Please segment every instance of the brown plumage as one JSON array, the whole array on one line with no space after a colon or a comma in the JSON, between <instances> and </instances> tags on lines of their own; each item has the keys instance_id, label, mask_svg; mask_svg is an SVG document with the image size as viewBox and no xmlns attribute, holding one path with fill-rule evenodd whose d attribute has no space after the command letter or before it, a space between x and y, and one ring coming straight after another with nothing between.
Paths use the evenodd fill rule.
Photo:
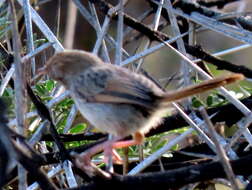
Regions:
<instances>
[{"instance_id":1,"label":"brown plumage","mask_svg":"<svg viewBox=\"0 0 252 190\"><path fill-rule=\"evenodd\" d=\"M144 76L132 72L126 69L110 64L106 64L95 55L84 51L72 50L68 50L52 56L45 67L41 69L41 72L46 73L52 78L62 83L69 91L78 108L84 117L93 125L100 130L114 135L119 138L123 138L129 135L141 136L153 127L155 127L162 119L163 114L171 101L174 101L215 88L243 79L243 75L239 74L233 74L210 80L178 90L165 93L153 82ZM139 142L143 139L137 138Z\"/></svg>"}]
</instances>

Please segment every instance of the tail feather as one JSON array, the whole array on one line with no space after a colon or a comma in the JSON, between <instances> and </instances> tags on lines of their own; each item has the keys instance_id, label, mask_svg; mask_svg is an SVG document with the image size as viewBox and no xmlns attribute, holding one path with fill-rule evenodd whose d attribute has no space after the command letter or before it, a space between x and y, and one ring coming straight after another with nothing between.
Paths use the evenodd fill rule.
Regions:
<instances>
[{"instance_id":1,"label":"tail feather","mask_svg":"<svg viewBox=\"0 0 252 190\"><path fill-rule=\"evenodd\" d=\"M233 83L237 81L245 79L243 78L245 77L241 74L231 74L229 75L220 77L204 81L198 84L187 87L183 89L178 90L166 93L163 97L161 101L162 102L169 102L178 100L197 94L202 93L209 90L223 86L229 84Z\"/></svg>"}]
</instances>

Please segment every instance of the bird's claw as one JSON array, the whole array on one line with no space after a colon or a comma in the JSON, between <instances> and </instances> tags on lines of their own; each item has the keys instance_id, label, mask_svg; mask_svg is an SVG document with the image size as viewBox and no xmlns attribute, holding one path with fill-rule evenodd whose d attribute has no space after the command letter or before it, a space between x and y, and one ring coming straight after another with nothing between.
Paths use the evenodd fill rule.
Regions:
<instances>
[{"instance_id":1,"label":"bird's claw","mask_svg":"<svg viewBox=\"0 0 252 190\"><path fill-rule=\"evenodd\" d=\"M78 168L85 172L88 176L92 177L95 176L99 176L105 178L111 178L111 174L102 170L96 166L96 165L91 162L91 157L88 153L84 152L80 154L76 153L77 152L72 152L71 155L74 158L75 164Z\"/></svg>"}]
</instances>

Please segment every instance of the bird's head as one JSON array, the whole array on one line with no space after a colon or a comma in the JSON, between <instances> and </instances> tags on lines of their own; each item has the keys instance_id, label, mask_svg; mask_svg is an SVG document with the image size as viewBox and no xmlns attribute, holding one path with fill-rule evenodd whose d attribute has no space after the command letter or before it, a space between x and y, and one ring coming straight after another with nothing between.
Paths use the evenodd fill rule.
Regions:
<instances>
[{"instance_id":1,"label":"bird's head","mask_svg":"<svg viewBox=\"0 0 252 190\"><path fill-rule=\"evenodd\" d=\"M64 84L66 84L69 79L82 72L83 72L90 67L99 64L103 64L102 60L95 55L91 53L85 51L75 50L65 50L65 51L58 53L57 53L49 59L45 66L40 69L39 70L39 74L48 74L50 78L51 78L60 82Z\"/></svg>"}]
</instances>

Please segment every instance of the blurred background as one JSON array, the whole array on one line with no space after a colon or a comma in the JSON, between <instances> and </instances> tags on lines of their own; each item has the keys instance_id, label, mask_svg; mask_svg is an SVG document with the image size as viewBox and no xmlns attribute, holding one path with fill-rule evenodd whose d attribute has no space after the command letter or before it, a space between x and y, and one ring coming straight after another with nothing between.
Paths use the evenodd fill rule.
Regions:
<instances>
[{"instance_id":1,"label":"blurred background","mask_svg":"<svg viewBox=\"0 0 252 190\"><path fill-rule=\"evenodd\" d=\"M38 10L41 16L55 33L58 33L59 38L63 44L68 43L65 38L67 25L67 19L74 17L73 14L68 12L71 1L69 0L57 0L49 1L47 0ZM144 66L150 73L159 78L163 78L168 77L178 72L178 65L181 59L168 48L164 48L149 56L144 59ZM215 32L209 31L202 31L196 35L195 43L202 46L206 51L213 53L239 45L240 43ZM77 11L76 23L74 29L73 48L78 49L82 49L92 51L96 38L96 34L92 27L83 18L81 14ZM144 0L129 0L124 11L134 18L138 18L148 10L150 10L149 4ZM250 68L252 68L251 57L251 48L221 57L224 59L238 65L245 65ZM220 11L227 13L236 13L246 12L249 17L252 11L252 2L248 0L242 0L228 4ZM141 51L141 46L140 44L147 38L143 37L138 40L135 40L123 47L131 54ZM153 22L154 14L149 14L142 22L149 25ZM115 36L116 34L116 22L113 22L109 30L110 35ZM125 36L124 42L128 40L132 37L132 34L136 35L136 31L132 31L129 35ZM169 27L164 27L162 31L171 35ZM104 15L98 11L100 22L103 23ZM110 49L111 60L114 61L114 49ZM107 2L116 5L118 0L112 0ZM60 20L58 30L57 27L58 19ZM82 2L85 6L87 2L83 1ZM212 0L205 0L208 2ZM164 21L162 17L161 22ZM138 45L140 48L137 49Z\"/></svg>"}]
</instances>

